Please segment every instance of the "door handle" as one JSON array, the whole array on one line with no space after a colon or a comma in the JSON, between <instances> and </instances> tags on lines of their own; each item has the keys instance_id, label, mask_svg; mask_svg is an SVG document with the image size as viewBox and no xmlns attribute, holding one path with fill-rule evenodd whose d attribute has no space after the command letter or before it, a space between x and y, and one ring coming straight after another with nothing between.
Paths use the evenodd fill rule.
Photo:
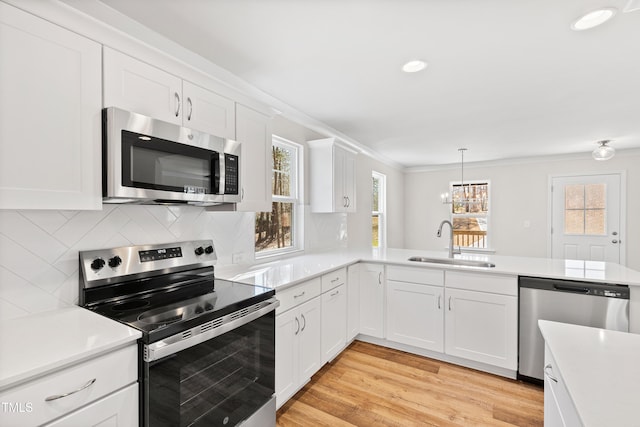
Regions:
<instances>
[{"instance_id":1,"label":"door handle","mask_svg":"<svg viewBox=\"0 0 640 427\"><path fill-rule=\"evenodd\" d=\"M452 310L451 303L451 295L448 300L448 308L450 312Z\"/></svg>"},{"instance_id":2,"label":"door handle","mask_svg":"<svg viewBox=\"0 0 640 427\"><path fill-rule=\"evenodd\" d=\"M175 116L178 117L180 112L181 104L180 96L179 96L178 92L175 92L174 94L176 102Z\"/></svg>"},{"instance_id":3,"label":"door handle","mask_svg":"<svg viewBox=\"0 0 640 427\"><path fill-rule=\"evenodd\" d=\"M297 335L300 331L300 323L297 317L295 317L295 321L296 321L297 328L294 334L295 335Z\"/></svg>"},{"instance_id":4,"label":"door handle","mask_svg":"<svg viewBox=\"0 0 640 427\"><path fill-rule=\"evenodd\" d=\"M553 372L552 370L552 366L551 364L547 364L544 369L544 371L546 375L548 378L556 383L558 382L557 378L555 377L551 374ZM550 373L548 372L552 372Z\"/></svg>"},{"instance_id":5,"label":"door handle","mask_svg":"<svg viewBox=\"0 0 640 427\"><path fill-rule=\"evenodd\" d=\"M190 121L192 117L193 107L192 101L190 97L188 97L187 100L187 102L189 106L189 112L187 118L188 121Z\"/></svg>"},{"instance_id":6,"label":"door handle","mask_svg":"<svg viewBox=\"0 0 640 427\"><path fill-rule=\"evenodd\" d=\"M379 272L379 276L378 279L380 286L382 283L382 279L381 281L382 276L382 272Z\"/></svg>"},{"instance_id":7,"label":"door handle","mask_svg":"<svg viewBox=\"0 0 640 427\"><path fill-rule=\"evenodd\" d=\"M619 241L615 239L614 240L613 238L612 243L617 244Z\"/></svg>"},{"instance_id":8,"label":"door handle","mask_svg":"<svg viewBox=\"0 0 640 427\"><path fill-rule=\"evenodd\" d=\"M437 302L438 309L441 309L441 295L438 295L438 304Z\"/></svg>"},{"instance_id":9,"label":"door handle","mask_svg":"<svg viewBox=\"0 0 640 427\"><path fill-rule=\"evenodd\" d=\"M301 313L301 317L304 323L303 324L301 331L302 333L305 330L306 326L306 319L304 315L302 314Z\"/></svg>"}]
</instances>

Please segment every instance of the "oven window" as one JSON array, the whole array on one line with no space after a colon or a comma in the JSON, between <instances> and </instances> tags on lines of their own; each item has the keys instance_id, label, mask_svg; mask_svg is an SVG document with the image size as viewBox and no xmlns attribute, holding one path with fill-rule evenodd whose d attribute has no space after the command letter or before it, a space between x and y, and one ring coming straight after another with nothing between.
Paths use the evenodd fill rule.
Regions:
<instances>
[{"instance_id":1,"label":"oven window","mask_svg":"<svg viewBox=\"0 0 640 427\"><path fill-rule=\"evenodd\" d=\"M210 150L137 134L122 130L122 180L124 186L181 192L185 191L185 186L200 189L206 194L217 193L219 182L219 175L216 171L219 163L218 153Z\"/></svg>"},{"instance_id":2,"label":"oven window","mask_svg":"<svg viewBox=\"0 0 640 427\"><path fill-rule=\"evenodd\" d=\"M250 416L271 399L274 393L274 356L275 340L274 325L275 313L273 312L246 325L157 361L145 364L144 392L147 405L145 426L233 426Z\"/></svg>"}]
</instances>

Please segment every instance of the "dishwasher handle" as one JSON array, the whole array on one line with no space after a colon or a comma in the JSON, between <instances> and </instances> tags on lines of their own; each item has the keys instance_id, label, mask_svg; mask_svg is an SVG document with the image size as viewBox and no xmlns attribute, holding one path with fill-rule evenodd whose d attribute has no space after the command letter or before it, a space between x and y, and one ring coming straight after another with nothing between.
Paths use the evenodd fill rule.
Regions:
<instances>
[{"instance_id":1,"label":"dishwasher handle","mask_svg":"<svg viewBox=\"0 0 640 427\"><path fill-rule=\"evenodd\" d=\"M553 284L553 287L555 290L562 291L577 293L582 294L589 294L590 292L589 288L583 287L577 287L562 285L557 284Z\"/></svg>"}]
</instances>

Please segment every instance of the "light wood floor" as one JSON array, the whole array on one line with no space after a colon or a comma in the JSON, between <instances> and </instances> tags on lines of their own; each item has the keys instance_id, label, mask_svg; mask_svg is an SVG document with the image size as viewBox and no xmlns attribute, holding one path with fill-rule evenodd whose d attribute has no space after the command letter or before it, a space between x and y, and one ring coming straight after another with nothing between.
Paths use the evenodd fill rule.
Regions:
<instances>
[{"instance_id":1,"label":"light wood floor","mask_svg":"<svg viewBox=\"0 0 640 427\"><path fill-rule=\"evenodd\" d=\"M538 386L508 379L391 349L356 341L331 363L322 368L309 383L277 412L277 425L282 427L295 426L466 426L543 426L543 388Z\"/></svg>"}]
</instances>

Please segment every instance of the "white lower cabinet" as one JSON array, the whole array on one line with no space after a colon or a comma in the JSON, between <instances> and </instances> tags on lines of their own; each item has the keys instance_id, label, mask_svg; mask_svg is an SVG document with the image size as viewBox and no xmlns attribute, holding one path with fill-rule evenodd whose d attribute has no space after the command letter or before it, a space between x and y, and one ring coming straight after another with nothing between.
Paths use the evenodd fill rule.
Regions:
<instances>
[{"instance_id":1,"label":"white lower cabinet","mask_svg":"<svg viewBox=\"0 0 640 427\"><path fill-rule=\"evenodd\" d=\"M347 326L347 301L346 282L322 294L322 337L321 341L322 353L322 364L329 362L343 350L346 346Z\"/></svg>"},{"instance_id":2,"label":"white lower cabinet","mask_svg":"<svg viewBox=\"0 0 640 427\"><path fill-rule=\"evenodd\" d=\"M438 352L444 352L443 287L387 280L387 339L396 342Z\"/></svg>"},{"instance_id":3,"label":"white lower cabinet","mask_svg":"<svg viewBox=\"0 0 640 427\"><path fill-rule=\"evenodd\" d=\"M445 275L445 297L446 301L445 320L445 350L447 354L515 371L517 367L518 299L517 294L517 277L479 273L455 272L447 271Z\"/></svg>"},{"instance_id":4,"label":"white lower cabinet","mask_svg":"<svg viewBox=\"0 0 640 427\"><path fill-rule=\"evenodd\" d=\"M287 311L277 313L276 318L275 380L276 402L277 407L281 406L302 387L321 366L321 301L319 296L320 290L319 279L287 290L281 301L281 308L287 308ZM307 302L295 303L296 299Z\"/></svg>"},{"instance_id":5,"label":"white lower cabinet","mask_svg":"<svg viewBox=\"0 0 640 427\"><path fill-rule=\"evenodd\" d=\"M545 345L544 394L544 427L577 427L582 426L582 422L569 395L557 365L547 345Z\"/></svg>"},{"instance_id":6,"label":"white lower cabinet","mask_svg":"<svg viewBox=\"0 0 640 427\"><path fill-rule=\"evenodd\" d=\"M360 268L360 333L378 338L384 338L384 285L385 281L384 272L384 265L380 264L361 263Z\"/></svg>"},{"instance_id":7,"label":"white lower cabinet","mask_svg":"<svg viewBox=\"0 0 640 427\"><path fill-rule=\"evenodd\" d=\"M80 409L64 417L46 425L46 427L68 427L72 426L85 427L134 427L139 425L139 416L138 387L137 383L127 387L91 404Z\"/></svg>"}]
</instances>

